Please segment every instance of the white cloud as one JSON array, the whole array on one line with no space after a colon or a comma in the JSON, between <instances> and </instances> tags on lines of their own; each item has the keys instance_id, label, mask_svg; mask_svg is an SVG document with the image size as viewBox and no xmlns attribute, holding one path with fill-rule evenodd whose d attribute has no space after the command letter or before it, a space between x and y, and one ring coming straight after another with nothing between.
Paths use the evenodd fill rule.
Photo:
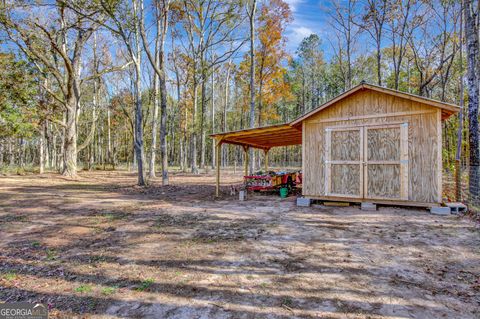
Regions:
<instances>
[{"instance_id":1,"label":"white cloud","mask_svg":"<svg viewBox=\"0 0 480 319\"><path fill-rule=\"evenodd\" d=\"M305 1L303 0L284 0L288 5L289 3L289 6L292 12L295 12L297 10L297 6Z\"/></svg>"},{"instance_id":2,"label":"white cloud","mask_svg":"<svg viewBox=\"0 0 480 319\"><path fill-rule=\"evenodd\" d=\"M292 40L300 42L302 40L310 35L314 33L310 28L304 26L301 26L297 27L293 27L293 38Z\"/></svg>"},{"instance_id":3,"label":"white cloud","mask_svg":"<svg viewBox=\"0 0 480 319\"><path fill-rule=\"evenodd\" d=\"M298 46L303 39L314 33L310 28L303 26L294 25L288 28L287 29L287 39L288 37L287 46L287 50L291 52L295 52L298 47Z\"/></svg>"}]
</instances>

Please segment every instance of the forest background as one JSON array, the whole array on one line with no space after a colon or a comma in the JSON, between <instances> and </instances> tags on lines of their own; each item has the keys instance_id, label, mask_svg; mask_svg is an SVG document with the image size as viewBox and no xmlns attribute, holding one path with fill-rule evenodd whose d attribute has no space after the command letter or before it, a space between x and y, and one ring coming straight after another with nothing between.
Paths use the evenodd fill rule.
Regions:
<instances>
[{"instance_id":1,"label":"forest background","mask_svg":"<svg viewBox=\"0 0 480 319\"><path fill-rule=\"evenodd\" d=\"M480 162L478 108L480 63L479 52L479 0L336 0L332 1L272 0L167 0L21 1L3 0L0 5L0 164L3 172L33 170L40 173L51 169L74 178L80 169L111 169L124 165L138 172L138 185L145 185L158 174L163 184L168 184L168 167L196 173L215 167L215 148L208 134L288 122L358 84L362 81L459 105L462 111L444 123L443 156L445 173L467 171L470 195L478 198L480 179ZM301 150L298 146L273 149L269 156L271 163L283 167L301 166ZM224 146L221 156L222 167L241 165L244 153L238 146ZM261 168L263 152L252 152L251 171Z\"/></svg>"}]
</instances>

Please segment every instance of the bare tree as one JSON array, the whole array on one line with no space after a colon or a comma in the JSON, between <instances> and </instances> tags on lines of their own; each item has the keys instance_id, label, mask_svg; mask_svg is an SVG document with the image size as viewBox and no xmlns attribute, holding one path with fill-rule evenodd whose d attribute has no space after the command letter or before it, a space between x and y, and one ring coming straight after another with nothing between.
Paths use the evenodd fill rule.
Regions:
<instances>
[{"instance_id":1,"label":"bare tree","mask_svg":"<svg viewBox=\"0 0 480 319\"><path fill-rule=\"evenodd\" d=\"M465 35L466 39L467 67L468 112L469 124L469 133L470 155L469 162L470 166L469 177L469 190L472 202L478 204L480 192L480 160L479 137L479 124L478 119L479 97L479 74L480 70L479 31L479 12L480 2L473 0L465 0L464 5ZM476 1L477 6L474 5Z\"/></svg>"},{"instance_id":2,"label":"bare tree","mask_svg":"<svg viewBox=\"0 0 480 319\"><path fill-rule=\"evenodd\" d=\"M464 88L463 47L463 0L460 5L461 6L460 10L459 39L458 43L460 67L459 86L460 100L459 104L460 108L458 120L457 139L457 144L455 156L455 170L456 192L456 200L460 202L462 200L461 191L461 166L462 144L463 137L464 119Z\"/></svg>"},{"instance_id":3,"label":"bare tree","mask_svg":"<svg viewBox=\"0 0 480 319\"><path fill-rule=\"evenodd\" d=\"M334 11L329 13L332 20L331 25L337 31L338 50L335 50L340 67L344 76L345 85L345 89L352 88L353 70L352 72L353 56L357 40L357 36L361 29L353 22L356 20L355 6L356 8L356 0L348 0L344 6L338 0L334 2ZM343 59L345 55L346 61L346 71L343 65Z\"/></svg>"},{"instance_id":4,"label":"bare tree","mask_svg":"<svg viewBox=\"0 0 480 319\"><path fill-rule=\"evenodd\" d=\"M155 166L156 144L158 105L160 96L160 111L161 115L160 126L160 147L162 162L162 185L168 185L168 162L166 145L167 115L167 92L166 83L165 60L165 40L167 35L169 22L170 0L154 0L156 26L155 49L155 57L151 52L148 43L144 22L144 17L143 0L140 0L140 7L141 13L140 24L140 28L144 49L150 62L155 72L154 77L155 105L152 126L152 143L150 161L150 166L149 177L155 178Z\"/></svg>"},{"instance_id":5,"label":"bare tree","mask_svg":"<svg viewBox=\"0 0 480 319\"><path fill-rule=\"evenodd\" d=\"M211 118L212 128L212 133L215 133L215 117L216 113L215 104L215 80L216 70L214 67L211 73ZM216 147L215 143L212 143L212 153L211 157L212 165L212 169L214 169L216 165L216 152L215 147Z\"/></svg>"},{"instance_id":6,"label":"bare tree","mask_svg":"<svg viewBox=\"0 0 480 319\"><path fill-rule=\"evenodd\" d=\"M182 88L186 87L189 79L189 71L182 68L180 61L180 50L174 47L175 32L171 32L172 44L172 49L169 58L171 69L175 77L173 81L175 83L176 93L176 105L179 112L180 130L181 131L179 145L180 143L180 168L184 173L187 169L187 152L188 144L187 146L188 134L188 109L182 94L186 94L186 90L182 92Z\"/></svg>"},{"instance_id":7,"label":"bare tree","mask_svg":"<svg viewBox=\"0 0 480 319\"><path fill-rule=\"evenodd\" d=\"M223 108L222 131L226 133L228 129L227 124L227 114L229 102L230 82L230 78L232 66L232 61L231 59L227 62L226 67L226 71L224 85L224 99ZM227 164L227 149L223 147L223 156L222 154L223 160L223 165L226 166Z\"/></svg>"},{"instance_id":8,"label":"bare tree","mask_svg":"<svg viewBox=\"0 0 480 319\"><path fill-rule=\"evenodd\" d=\"M237 2L218 2L211 0L193 1L195 0L184 0L183 5L185 16L183 26L187 37L188 45L186 49L190 56L192 73L193 109L192 115L193 123L193 132L191 140L192 145L191 149L192 157L192 173L198 173L197 162L197 131L199 131L201 146L200 154L201 156L201 167L205 167L205 114L207 102L206 87L209 75L213 68L217 65L225 62L243 46L245 40L239 32L239 28L243 21L238 11L239 8ZM207 55L220 47L224 50L212 57ZM198 115L198 95L200 89L201 112Z\"/></svg>"},{"instance_id":9,"label":"bare tree","mask_svg":"<svg viewBox=\"0 0 480 319\"><path fill-rule=\"evenodd\" d=\"M362 18L362 22L358 25L369 34L375 43L376 50L375 52L377 68L377 83L380 87L382 84L382 42L384 35L384 29L388 13L389 7L389 0L367 0L365 13Z\"/></svg>"},{"instance_id":10,"label":"bare tree","mask_svg":"<svg viewBox=\"0 0 480 319\"><path fill-rule=\"evenodd\" d=\"M141 64L142 53L141 44L141 33L139 20L140 10L140 5L139 0L132 0L131 4L128 2L113 2L105 0L101 0L94 3L88 4L73 2L68 2L69 7L73 9L84 17L89 19L105 27L114 35L120 38L125 46L131 63L133 63L134 75L133 87L135 100L135 114L134 145L135 157L137 162L138 178L138 185L142 186L146 185L144 173L144 154L143 131L144 120L143 119L143 111L141 95L142 65ZM91 12L100 12L102 16L108 17L108 20L99 21Z\"/></svg>"},{"instance_id":11,"label":"bare tree","mask_svg":"<svg viewBox=\"0 0 480 319\"><path fill-rule=\"evenodd\" d=\"M34 6L18 4L3 5L0 23L7 33L11 41L15 43L19 48L34 64L42 75L50 75L55 81L55 88L44 86L44 90L53 98L53 102L63 108L65 115L64 120L60 121L54 117L50 119L56 123L62 126L64 131L62 148L63 154L63 174L72 177L77 175L77 154L80 150L77 146L77 116L81 107L80 103L82 83L89 79L82 78L82 53L88 40L99 25L70 10L62 1L57 1L49 5L43 6ZM30 14L25 18L20 18L16 11L24 9L28 7ZM50 18L46 20L47 13L51 14Z\"/></svg>"},{"instance_id":12,"label":"bare tree","mask_svg":"<svg viewBox=\"0 0 480 319\"><path fill-rule=\"evenodd\" d=\"M250 48L249 52L250 58L250 127L253 128L255 127L255 55L255 19L257 4L257 0L251 0L247 2L246 10L248 17L249 22L249 26L250 36L249 35ZM253 173L255 160L254 157L254 152L252 148L250 148L250 160L249 171L251 175Z\"/></svg>"},{"instance_id":13,"label":"bare tree","mask_svg":"<svg viewBox=\"0 0 480 319\"><path fill-rule=\"evenodd\" d=\"M409 37L410 47L412 51L416 68L419 74L418 89L418 94L423 96L432 97L429 89L439 77L441 82L443 78L441 99L445 101L445 86L458 49L454 39L456 26L458 19L458 12L455 11L455 4L446 2L441 4L427 4L429 9L427 10L431 14L423 16L423 22L418 27L417 37ZM439 35L431 32L432 27L442 31Z\"/></svg>"},{"instance_id":14,"label":"bare tree","mask_svg":"<svg viewBox=\"0 0 480 319\"><path fill-rule=\"evenodd\" d=\"M417 4L418 0L401 0L392 3L390 7L390 13L387 20L389 26L392 54L391 53L393 67L394 79L394 89L398 90L400 81L400 73L402 69L402 63L407 51L409 42L414 31L422 22L422 17Z\"/></svg>"}]
</instances>

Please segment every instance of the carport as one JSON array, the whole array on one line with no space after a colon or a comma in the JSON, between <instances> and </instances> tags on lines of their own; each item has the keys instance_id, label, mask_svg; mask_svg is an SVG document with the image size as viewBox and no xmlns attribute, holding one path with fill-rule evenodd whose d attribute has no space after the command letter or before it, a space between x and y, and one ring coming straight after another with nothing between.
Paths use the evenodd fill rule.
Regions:
<instances>
[{"instance_id":1,"label":"carport","mask_svg":"<svg viewBox=\"0 0 480 319\"><path fill-rule=\"evenodd\" d=\"M265 155L265 171L268 171L268 153L270 149L274 147L294 145L298 145L302 144L302 130L301 126L297 128L293 127L289 124L282 124L276 125L262 127L214 134L210 135L215 140L216 146L216 196L219 196L220 178L220 157L222 144L230 144L242 146L245 154L244 169L244 174L248 176L249 154L250 147L264 150Z\"/></svg>"}]
</instances>

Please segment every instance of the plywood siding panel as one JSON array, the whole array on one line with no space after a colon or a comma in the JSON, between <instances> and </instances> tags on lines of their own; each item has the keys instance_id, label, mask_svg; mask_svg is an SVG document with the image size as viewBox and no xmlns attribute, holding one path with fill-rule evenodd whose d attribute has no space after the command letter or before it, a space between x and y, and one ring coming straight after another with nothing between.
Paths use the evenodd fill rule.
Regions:
<instances>
[{"instance_id":1,"label":"plywood siding panel","mask_svg":"<svg viewBox=\"0 0 480 319\"><path fill-rule=\"evenodd\" d=\"M377 161L400 160L400 127L390 127L392 128L370 129L367 130L367 144L368 142L367 151L368 149L367 159L370 161Z\"/></svg>"},{"instance_id":2,"label":"plywood siding panel","mask_svg":"<svg viewBox=\"0 0 480 319\"><path fill-rule=\"evenodd\" d=\"M396 199L400 199L400 165L381 165L369 164L367 170L368 180L367 184L368 192L369 197L375 198Z\"/></svg>"},{"instance_id":3,"label":"plywood siding panel","mask_svg":"<svg viewBox=\"0 0 480 319\"><path fill-rule=\"evenodd\" d=\"M339 194L347 196L349 195L354 196L358 196L360 193L360 165L338 165L332 164L331 172L331 193L334 194L339 195Z\"/></svg>"},{"instance_id":4,"label":"plywood siding panel","mask_svg":"<svg viewBox=\"0 0 480 319\"><path fill-rule=\"evenodd\" d=\"M383 100L386 106L386 113L390 113L399 112L395 106L394 101L395 97L390 95L384 95Z\"/></svg>"},{"instance_id":5,"label":"plywood siding panel","mask_svg":"<svg viewBox=\"0 0 480 319\"><path fill-rule=\"evenodd\" d=\"M443 191L443 187L442 183L443 177L442 152L442 119L441 121L442 116L442 112L439 108L437 111L437 118L436 122L437 128L437 170L436 168L437 176L437 198L438 202L442 202Z\"/></svg>"},{"instance_id":6,"label":"plywood siding panel","mask_svg":"<svg viewBox=\"0 0 480 319\"><path fill-rule=\"evenodd\" d=\"M303 180L303 191L304 195L320 194L324 194L323 185L319 184L324 182L324 152L325 142L321 125L305 123L305 142L306 148L304 154L304 176L310 177Z\"/></svg>"},{"instance_id":7,"label":"plywood siding panel","mask_svg":"<svg viewBox=\"0 0 480 319\"><path fill-rule=\"evenodd\" d=\"M359 145L360 141L360 135L358 130L353 131L335 131L331 132L332 137L331 154L331 160L350 161L358 161L360 158L360 149Z\"/></svg>"},{"instance_id":8,"label":"plywood siding panel","mask_svg":"<svg viewBox=\"0 0 480 319\"><path fill-rule=\"evenodd\" d=\"M408 173L409 169L408 170L409 165L408 156L408 123L402 123L400 130L400 188L400 196L402 200L409 200L409 177Z\"/></svg>"},{"instance_id":9,"label":"plywood siding panel","mask_svg":"<svg viewBox=\"0 0 480 319\"><path fill-rule=\"evenodd\" d=\"M433 133L436 132L436 117L433 113L426 115L419 115L412 118L409 127L409 188L410 200L421 202L437 202L436 194L438 193L438 188L436 176L438 167L436 164L437 152L437 140Z\"/></svg>"}]
</instances>

